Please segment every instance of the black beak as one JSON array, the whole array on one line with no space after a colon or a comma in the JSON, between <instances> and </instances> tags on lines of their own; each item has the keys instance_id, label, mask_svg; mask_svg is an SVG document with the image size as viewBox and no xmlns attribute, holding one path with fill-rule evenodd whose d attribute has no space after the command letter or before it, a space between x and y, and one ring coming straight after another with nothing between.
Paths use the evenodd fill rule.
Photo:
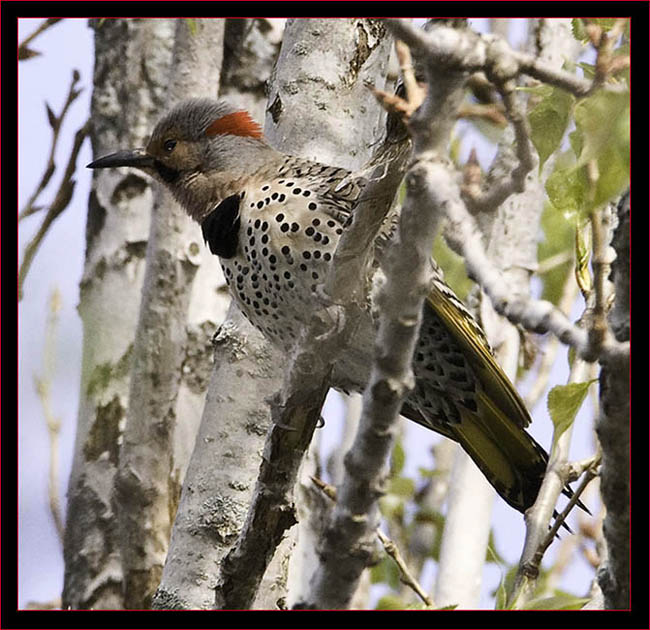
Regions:
<instances>
[{"instance_id":1,"label":"black beak","mask_svg":"<svg viewBox=\"0 0 650 630\"><path fill-rule=\"evenodd\" d=\"M143 169L153 168L154 164L154 159L146 153L144 149L137 149L120 151L100 158L88 164L86 168L103 168L126 167L131 167Z\"/></svg>"}]
</instances>

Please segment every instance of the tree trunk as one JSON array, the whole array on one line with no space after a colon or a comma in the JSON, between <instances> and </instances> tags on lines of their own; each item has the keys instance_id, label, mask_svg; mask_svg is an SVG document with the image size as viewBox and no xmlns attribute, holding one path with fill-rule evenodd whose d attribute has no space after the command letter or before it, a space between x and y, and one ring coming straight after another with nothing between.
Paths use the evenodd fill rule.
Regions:
<instances>
[{"instance_id":1,"label":"tree trunk","mask_svg":"<svg viewBox=\"0 0 650 630\"><path fill-rule=\"evenodd\" d=\"M128 387L145 264L145 253L153 194L151 181L133 172L110 170L96 173L89 201L86 258L80 292L79 312L83 323L83 350L80 401L74 456L68 491L68 506L64 550L65 573L62 603L64 608L122 608L122 571L119 557L116 518L110 499L128 403ZM174 20L94 20L96 61L91 109L93 125L91 135L94 153L98 155L124 147L142 145L166 98L166 82L172 55Z\"/></svg>"},{"instance_id":2,"label":"tree trunk","mask_svg":"<svg viewBox=\"0 0 650 630\"><path fill-rule=\"evenodd\" d=\"M130 608L147 608L160 580L175 511L178 492L174 487L173 470L173 440L177 419L177 402L186 342L186 328L193 282L200 261L201 243L200 230L160 185L155 192L141 307L135 341L127 417L114 491L115 511L117 515L124 577L125 607ZM187 19L175 20L174 52L168 80L166 110L188 96L217 96L223 37L223 20L196 20L192 30ZM214 292L214 283L222 284L219 273L197 291L208 295ZM179 417L179 424L197 426L188 409L184 410L189 417Z\"/></svg>"}]
</instances>

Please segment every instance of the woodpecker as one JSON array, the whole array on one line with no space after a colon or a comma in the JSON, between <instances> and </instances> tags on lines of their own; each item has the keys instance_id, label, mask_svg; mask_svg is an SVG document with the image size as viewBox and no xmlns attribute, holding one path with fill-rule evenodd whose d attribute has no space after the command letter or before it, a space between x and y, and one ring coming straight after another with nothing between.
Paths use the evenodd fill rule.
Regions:
<instances>
[{"instance_id":1,"label":"woodpecker","mask_svg":"<svg viewBox=\"0 0 650 630\"><path fill-rule=\"evenodd\" d=\"M312 309L318 304L317 285L326 277L338 242L350 220L366 182L348 170L284 154L271 147L250 115L221 101L192 99L181 102L157 123L145 149L122 150L91 162L89 168L133 167L161 182L199 226L210 251L219 257L230 293L248 320L274 344L288 352ZM512 507L523 512L534 503L545 473L548 454L525 430L532 420L523 401L495 359L481 327L445 282L433 260L434 278L423 308L423 319L413 362L416 385L401 409L404 416L461 444L501 497ZM350 347L345 349L335 369L333 386L349 391L362 391L369 377L374 336L373 295L369 295L367 317ZM379 238L388 239L392 236L387 229Z\"/></svg>"}]
</instances>

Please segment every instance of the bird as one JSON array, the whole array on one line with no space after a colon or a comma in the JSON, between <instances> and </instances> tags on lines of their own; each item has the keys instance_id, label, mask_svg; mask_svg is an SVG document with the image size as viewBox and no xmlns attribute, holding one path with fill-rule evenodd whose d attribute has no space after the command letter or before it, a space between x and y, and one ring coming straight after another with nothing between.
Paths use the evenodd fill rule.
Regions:
<instances>
[{"instance_id":1,"label":"bird","mask_svg":"<svg viewBox=\"0 0 650 630\"><path fill-rule=\"evenodd\" d=\"M284 154L271 146L250 114L221 100L194 98L181 101L157 122L145 148L121 150L88 163L90 169L129 167L141 170L165 186L190 217L199 224L207 247L220 261L229 292L247 319L273 344L289 353L310 311L322 302L317 287L328 275L340 237L349 226L367 179L344 168ZM534 504L547 468L548 454L526 430L532 421L526 405L496 360L481 326L444 280L443 273L432 258L432 280L429 294L424 301L421 326L413 360L415 386L402 405L402 415L460 444L504 501L522 514ZM363 391L369 377L377 314L372 294L358 334L342 352L332 378L333 386L345 391ZM389 240L394 234L385 225L378 239ZM563 493L573 495L568 485ZM372 272L381 273L377 263Z\"/></svg>"}]
</instances>

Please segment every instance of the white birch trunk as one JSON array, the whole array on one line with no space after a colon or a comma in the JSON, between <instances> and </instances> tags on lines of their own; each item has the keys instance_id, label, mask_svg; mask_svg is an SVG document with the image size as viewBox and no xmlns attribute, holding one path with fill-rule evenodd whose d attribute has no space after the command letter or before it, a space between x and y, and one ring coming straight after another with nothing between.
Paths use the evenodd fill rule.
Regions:
<instances>
[{"instance_id":1,"label":"white birch trunk","mask_svg":"<svg viewBox=\"0 0 650 630\"><path fill-rule=\"evenodd\" d=\"M63 608L122 608L122 573L118 551L115 517L110 498L128 402L128 384L144 271L144 259L152 200L152 189L149 180L130 171L99 171L94 180L89 202L86 258L81 285L79 311L83 325L82 377L74 456L68 491L68 506L64 549L65 573L62 602ZM173 39L173 23L169 20L116 20L94 21L96 58L91 112L93 121L91 140L96 154L107 153L123 146L142 146L165 96L165 84L171 58Z\"/></svg>"}]
</instances>

